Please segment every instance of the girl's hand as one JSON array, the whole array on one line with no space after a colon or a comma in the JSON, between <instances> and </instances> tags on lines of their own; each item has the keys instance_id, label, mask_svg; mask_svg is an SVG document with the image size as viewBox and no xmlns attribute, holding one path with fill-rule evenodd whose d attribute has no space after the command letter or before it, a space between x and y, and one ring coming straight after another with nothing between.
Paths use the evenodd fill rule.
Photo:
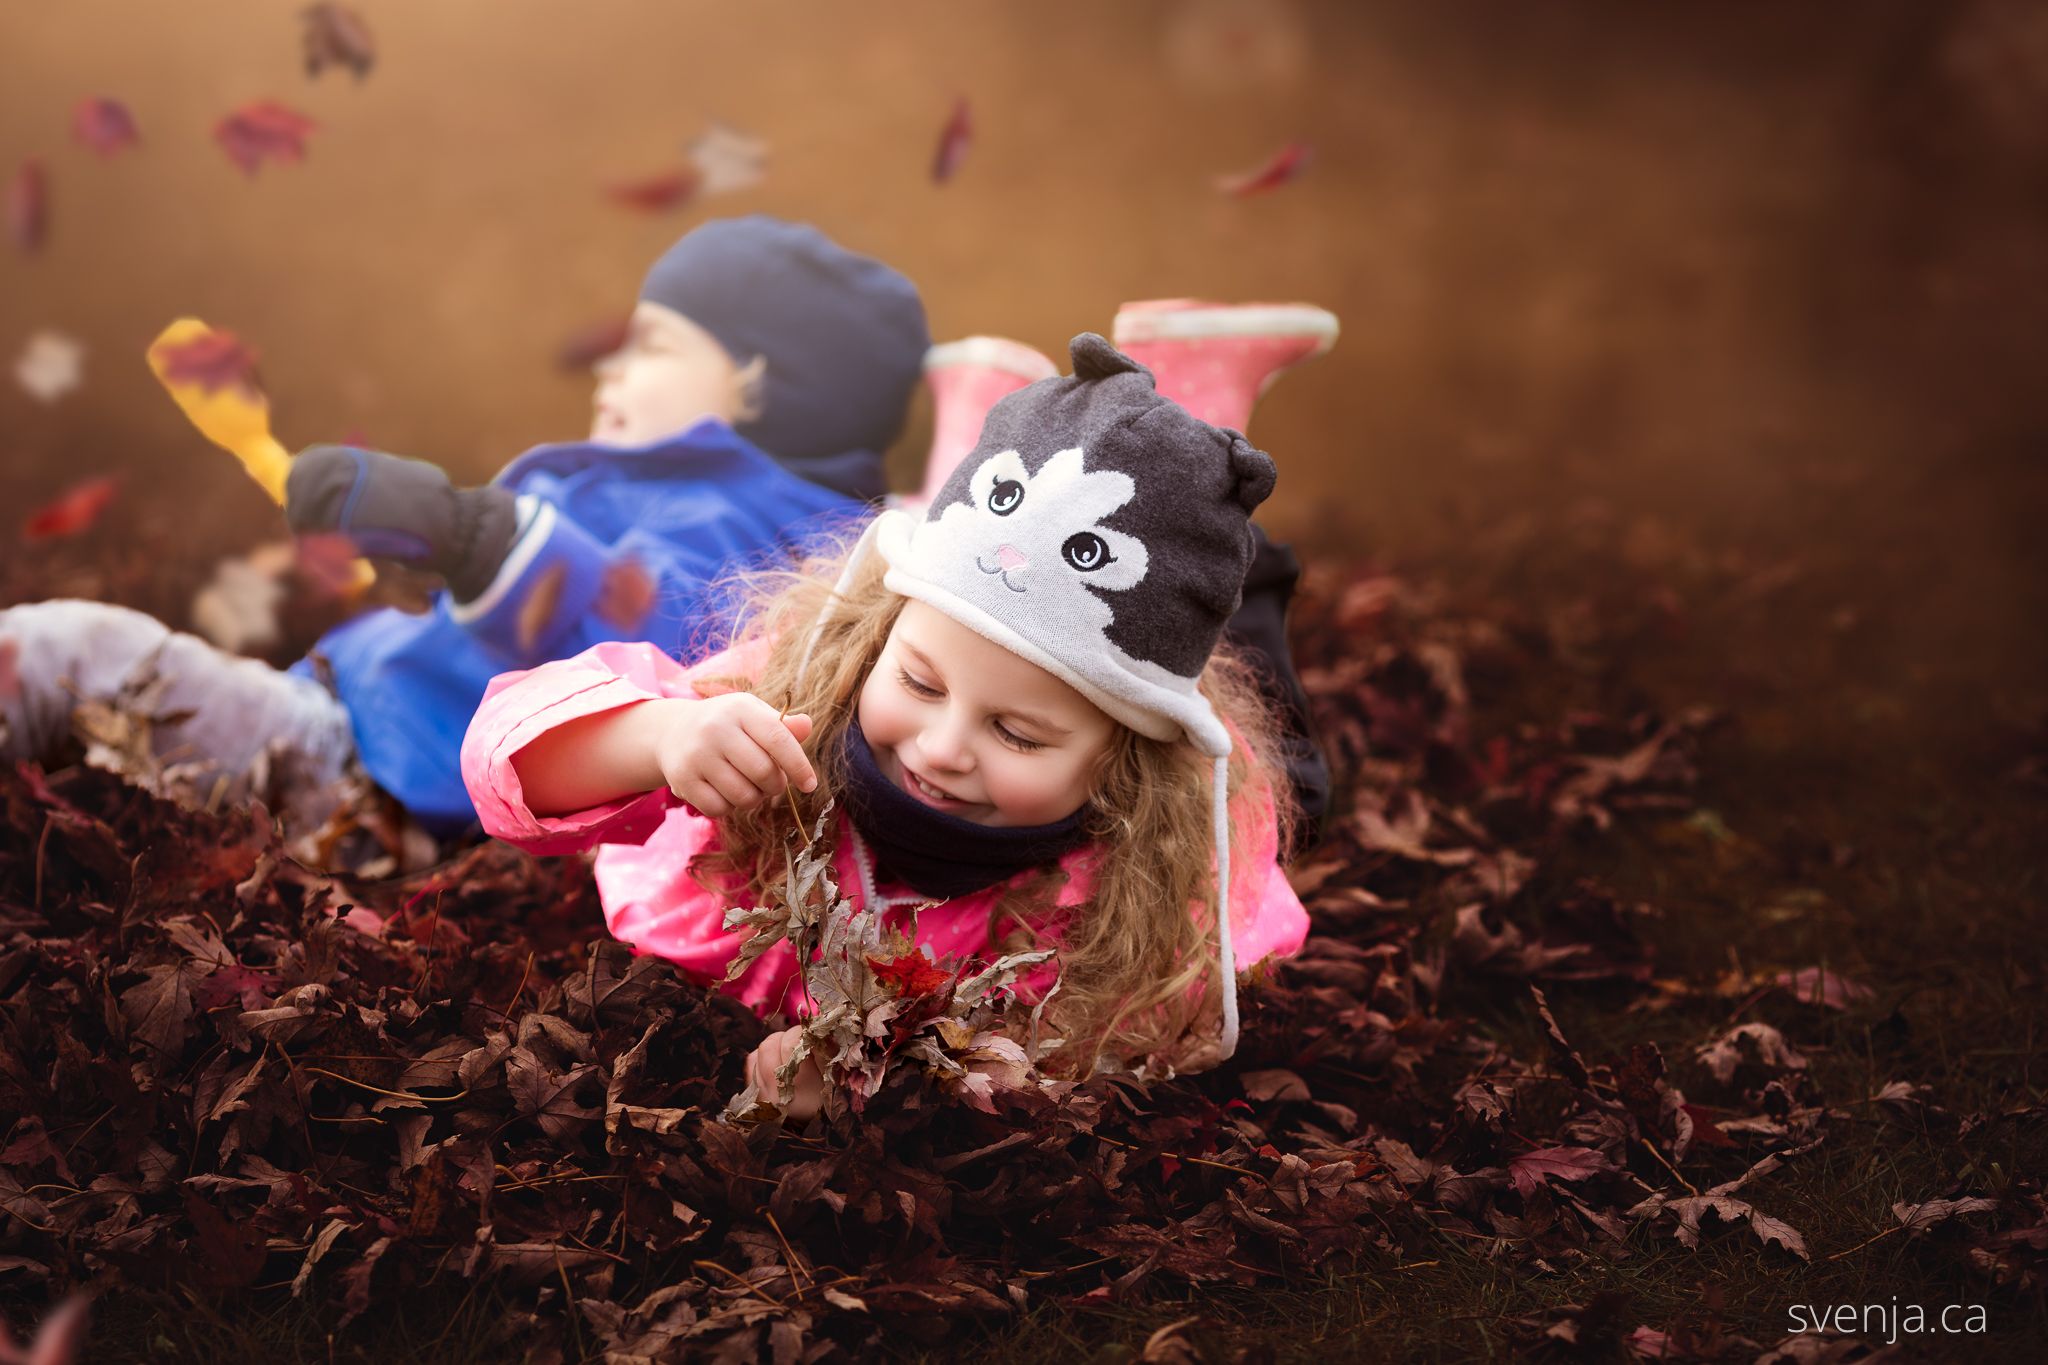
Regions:
<instances>
[{"instance_id":1,"label":"girl's hand","mask_svg":"<svg viewBox=\"0 0 2048 1365\"><path fill-rule=\"evenodd\" d=\"M818 780L800 745L813 731L807 714L779 716L775 708L751 693L737 692L666 706L655 744L656 760L669 789L703 815L714 819L777 797L792 783L805 792L815 789Z\"/></svg>"},{"instance_id":2,"label":"girl's hand","mask_svg":"<svg viewBox=\"0 0 2048 1365\"><path fill-rule=\"evenodd\" d=\"M767 1037L748 1057L745 1069L746 1079L768 1103L776 1103L779 1095L778 1071L794 1051L802 1027L795 1026ZM822 1107L824 1080L816 1055L806 1057L795 1074L791 1103L783 1110L786 1118L801 1121L814 1117Z\"/></svg>"}]
</instances>

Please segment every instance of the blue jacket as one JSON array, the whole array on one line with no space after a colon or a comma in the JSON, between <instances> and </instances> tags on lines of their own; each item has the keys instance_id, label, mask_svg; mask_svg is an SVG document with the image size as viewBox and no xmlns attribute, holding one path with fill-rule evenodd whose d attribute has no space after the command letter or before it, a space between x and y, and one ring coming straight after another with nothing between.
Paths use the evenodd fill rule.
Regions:
<instances>
[{"instance_id":1,"label":"blue jacket","mask_svg":"<svg viewBox=\"0 0 2048 1365\"><path fill-rule=\"evenodd\" d=\"M646 640L684 659L722 644L712 583L735 568L782 559L780 553L857 525L869 509L859 501L792 473L720 421L710 418L660 443L636 449L568 442L535 447L508 465L493 482L521 496L522 530L499 576L477 600L459 606L441 591L425 615L378 608L328 632L294 671L327 681L349 712L359 753L369 774L430 829L447 834L476 818L460 772L459 751L469 722L492 677L614 640ZM618 608L620 595L636 606L647 598L650 584L652 607L638 620ZM615 577L611 603L602 598L608 573L629 561L638 565Z\"/></svg>"}]
</instances>

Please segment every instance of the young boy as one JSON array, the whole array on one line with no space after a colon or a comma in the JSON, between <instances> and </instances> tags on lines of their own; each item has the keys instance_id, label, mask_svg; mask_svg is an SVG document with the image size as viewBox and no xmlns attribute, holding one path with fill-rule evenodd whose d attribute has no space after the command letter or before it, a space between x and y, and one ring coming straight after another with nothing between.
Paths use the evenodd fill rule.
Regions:
<instances>
[{"instance_id":1,"label":"young boy","mask_svg":"<svg viewBox=\"0 0 2048 1365\"><path fill-rule=\"evenodd\" d=\"M153 674L156 754L226 780L237 797L268 768L291 827L310 830L330 812L352 758L431 830L453 833L474 819L459 767L459 743L492 676L611 639L647 639L684 654L716 623L709 587L729 569L789 550L858 516L883 492L882 453L898 432L930 338L917 289L896 270L842 248L811 227L758 216L707 223L683 237L647 273L625 348L601 365L590 439L529 450L482 488L457 489L436 465L375 452L316 445L295 459L287 489L286 516L296 531L343 531L366 553L440 573L448 583L424 616L380 608L342 624L287 673L225 653L130 609L62 600L0 610L0 655L10 658L16 686L0 691L0 755L32 758L64 740L77 698L108 699Z\"/></svg>"}]
</instances>

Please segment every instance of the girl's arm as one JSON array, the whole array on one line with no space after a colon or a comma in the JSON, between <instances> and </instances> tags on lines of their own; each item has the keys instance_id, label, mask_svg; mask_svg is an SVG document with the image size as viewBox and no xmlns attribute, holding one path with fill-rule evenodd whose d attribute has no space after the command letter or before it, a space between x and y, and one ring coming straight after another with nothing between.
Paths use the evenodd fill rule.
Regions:
<instances>
[{"instance_id":1,"label":"girl's arm","mask_svg":"<svg viewBox=\"0 0 2048 1365\"><path fill-rule=\"evenodd\" d=\"M758 665L758 650L749 645L726 651L686 668L650 644L604 643L568 659L494 678L471 721L461 750L463 776L486 833L539 854L563 854L607 843L640 844L682 799L697 805L699 813L716 817L763 790L779 794L782 781L815 782L798 741L809 733L808 718L795 716L779 722L774 708L744 692L699 700L695 678L749 677ZM541 762L524 763L525 752L539 743ZM653 769L645 767L649 737L640 727L652 730ZM538 801L529 801L526 778L535 781Z\"/></svg>"},{"instance_id":2,"label":"girl's arm","mask_svg":"<svg viewBox=\"0 0 2048 1365\"><path fill-rule=\"evenodd\" d=\"M675 708L695 704L683 698L660 698L629 703L608 711L582 716L540 734L510 758L528 809L537 816L565 815L667 785L655 756L656 745Z\"/></svg>"},{"instance_id":3,"label":"girl's arm","mask_svg":"<svg viewBox=\"0 0 2048 1365\"><path fill-rule=\"evenodd\" d=\"M664 786L713 819L780 795L787 781L811 791L817 780L800 747L812 728L806 714L783 716L753 694L738 692L707 699L659 698L581 717L546 731L511 757L529 810L538 815L563 815Z\"/></svg>"}]
</instances>

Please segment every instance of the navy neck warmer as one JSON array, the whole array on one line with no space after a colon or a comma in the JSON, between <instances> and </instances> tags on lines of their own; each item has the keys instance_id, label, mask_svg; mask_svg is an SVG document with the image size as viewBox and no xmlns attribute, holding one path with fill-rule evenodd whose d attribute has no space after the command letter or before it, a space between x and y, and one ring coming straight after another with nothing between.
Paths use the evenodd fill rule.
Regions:
<instances>
[{"instance_id":1,"label":"navy neck warmer","mask_svg":"<svg viewBox=\"0 0 2048 1365\"><path fill-rule=\"evenodd\" d=\"M1086 840L1087 805L1061 821L1029 827L998 827L979 824L930 807L895 784L880 770L856 717L848 723L843 744L847 784L843 797L850 821L875 854L878 870L932 898L950 898L985 889L1031 867L1047 865Z\"/></svg>"}]
</instances>

